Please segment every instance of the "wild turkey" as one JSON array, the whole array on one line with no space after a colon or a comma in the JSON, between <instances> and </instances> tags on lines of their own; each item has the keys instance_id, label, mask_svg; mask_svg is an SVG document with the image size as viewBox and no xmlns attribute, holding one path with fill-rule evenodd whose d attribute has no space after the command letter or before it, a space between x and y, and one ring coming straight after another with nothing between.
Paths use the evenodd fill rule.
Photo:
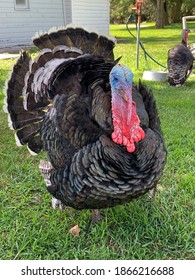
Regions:
<instances>
[{"instance_id":1,"label":"wild turkey","mask_svg":"<svg viewBox=\"0 0 195 280\"><path fill-rule=\"evenodd\" d=\"M194 58L191 52L187 46L188 34L189 30L185 28L182 32L182 42L178 44L174 47L169 50L168 53L168 58L167 62L168 66L168 83L173 86L182 86L185 82L191 73L192 71Z\"/></svg>"},{"instance_id":2,"label":"wild turkey","mask_svg":"<svg viewBox=\"0 0 195 280\"><path fill-rule=\"evenodd\" d=\"M130 69L117 63L114 59L113 50L115 44L114 40L80 28L69 27L36 36L33 41L40 50L39 56L32 60L27 52L23 51L14 68L7 87L7 103L6 108L9 115L9 121L16 132L17 145L26 145L33 154L38 154L42 149L48 153L49 162L41 161L40 165L41 173L45 179L48 191L53 195L55 202L78 209L97 209L109 207L125 203L155 188L161 176L166 159L166 150L160 127L160 123L154 98L151 92L140 82L138 86L132 84L133 75ZM97 218L97 211L93 211L95 218Z\"/></svg>"}]
</instances>

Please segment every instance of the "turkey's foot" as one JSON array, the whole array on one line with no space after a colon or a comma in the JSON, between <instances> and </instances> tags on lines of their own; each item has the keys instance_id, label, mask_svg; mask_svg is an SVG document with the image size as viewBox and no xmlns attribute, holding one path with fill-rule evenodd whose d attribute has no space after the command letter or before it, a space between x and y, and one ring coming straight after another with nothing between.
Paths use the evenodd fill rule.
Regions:
<instances>
[{"instance_id":1,"label":"turkey's foot","mask_svg":"<svg viewBox=\"0 0 195 280\"><path fill-rule=\"evenodd\" d=\"M102 215L101 217L100 213L98 209L93 209L92 212L92 219L91 223L93 224L101 221L102 219Z\"/></svg>"},{"instance_id":2,"label":"turkey's foot","mask_svg":"<svg viewBox=\"0 0 195 280\"><path fill-rule=\"evenodd\" d=\"M157 186L154 187L154 188L149 191L149 196L148 201L152 202L155 196L157 190Z\"/></svg>"},{"instance_id":3,"label":"turkey's foot","mask_svg":"<svg viewBox=\"0 0 195 280\"><path fill-rule=\"evenodd\" d=\"M62 212L65 208L65 205L59 200L54 197L52 197L52 203L51 201L52 205L52 206L54 209L55 210L59 208Z\"/></svg>"},{"instance_id":4,"label":"turkey's foot","mask_svg":"<svg viewBox=\"0 0 195 280\"><path fill-rule=\"evenodd\" d=\"M101 221L102 219L102 215L101 217L100 213L98 209L93 209L92 212L92 218L88 226L87 232L91 229L93 225Z\"/></svg>"},{"instance_id":5,"label":"turkey's foot","mask_svg":"<svg viewBox=\"0 0 195 280\"><path fill-rule=\"evenodd\" d=\"M88 228L88 232L90 230L93 225L101 221L102 219L102 215L101 217L100 213L98 209L93 209L92 212L92 218L90 222Z\"/></svg>"}]
</instances>

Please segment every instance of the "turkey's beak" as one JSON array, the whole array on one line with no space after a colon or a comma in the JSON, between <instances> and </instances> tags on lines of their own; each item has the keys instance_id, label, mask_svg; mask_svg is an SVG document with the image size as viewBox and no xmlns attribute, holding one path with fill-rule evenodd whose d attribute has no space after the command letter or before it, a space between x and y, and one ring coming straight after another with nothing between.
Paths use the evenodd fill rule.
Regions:
<instances>
[{"instance_id":1,"label":"turkey's beak","mask_svg":"<svg viewBox=\"0 0 195 280\"><path fill-rule=\"evenodd\" d=\"M120 88L119 93L126 102L128 102L129 98L128 97L127 91L123 89L121 89Z\"/></svg>"}]
</instances>

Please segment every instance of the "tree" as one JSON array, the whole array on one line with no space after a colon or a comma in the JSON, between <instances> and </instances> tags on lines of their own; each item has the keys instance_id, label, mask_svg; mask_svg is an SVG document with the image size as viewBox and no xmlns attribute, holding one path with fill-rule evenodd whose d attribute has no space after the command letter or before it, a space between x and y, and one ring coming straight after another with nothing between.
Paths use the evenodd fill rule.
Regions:
<instances>
[{"instance_id":1,"label":"tree","mask_svg":"<svg viewBox=\"0 0 195 280\"><path fill-rule=\"evenodd\" d=\"M156 21L156 28L162 28L166 25L170 23L181 22L182 16L195 14L195 1L189 0L144 0L144 4L142 8L142 13L145 14L147 21ZM125 23L129 15L129 7L135 5L136 0L110 0L110 15L111 21L112 23L116 22L121 23Z\"/></svg>"},{"instance_id":2,"label":"tree","mask_svg":"<svg viewBox=\"0 0 195 280\"><path fill-rule=\"evenodd\" d=\"M156 21L156 1L144 0L144 4L142 8L142 12L145 16L147 21Z\"/></svg>"},{"instance_id":3,"label":"tree","mask_svg":"<svg viewBox=\"0 0 195 280\"><path fill-rule=\"evenodd\" d=\"M182 6L181 8L182 12L182 16L191 15L195 15L195 1L189 0L184 0L186 1L182 1Z\"/></svg>"},{"instance_id":4,"label":"tree","mask_svg":"<svg viewBox=\"0 0 195 280\"><path fill-rule=\"evenodd\" d=\"M181 22L181 20L182 16L187 15L185 14L192 15L193 13L193 9L195 9L195 1L187 0L146 0L146 2L150 1L149 2L154 4L156 8L156 27L159 28L163 28L165 24Z\"/></svg>"},{"instance_id":5,"label":"tree","mask_svg":"<svg viewBox=\"0 0 195 280\"><path fill-rule=\"evenodd\" d=\"M170 13L169 18L170 18L169 22L172 23L176 23L181 21L182 15L181 6L182 8L182 0L175 0L177 1L172 1L169 5L170 9Z\"/></svg>"},{"instance_id":6,"label":"tree","mask_svg":"<svg viewBox=\"0 0 195 280\"><path fill-rule=\"evenodd\" d=\"M168 24L168 18L167 1L165 0L157 0L156 7L156 28L164 28L165 25Z\"/></svg>"},{"instance_id":7,"label":"tree","mask_svg":"<svg viewBox=\"0 0 195 280\"><path fill-rule=\"evenodd\" d=\"M156 8L156 28L164 28L165 25L168 24L168 9L167 4L168 0L149 0L149 2L153 3L153 4Z\"/></svg>"},{"instance_id":8,"label":"tree","mask_svg":"<svg viewBox=\"0 0 195 280\"><path fill-rule=\"evenodd\" d=\"M111 23L116 23L114 22L122 23L126 22L127 19L129 15L129 7L133 5L134 5L135 1L133 0L110 0L110 19Z\"/></svg>"}]
</instances>

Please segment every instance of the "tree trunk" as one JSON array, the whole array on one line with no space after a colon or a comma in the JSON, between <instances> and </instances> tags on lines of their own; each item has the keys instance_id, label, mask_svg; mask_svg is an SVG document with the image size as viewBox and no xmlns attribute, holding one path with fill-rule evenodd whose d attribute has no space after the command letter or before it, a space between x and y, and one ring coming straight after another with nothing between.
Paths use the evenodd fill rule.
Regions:
<instances>
[{"instance_id":1,"label":"tree trunk","mask_svg":"<svg viewBox=\"0 0 195 280\"><path fill-rule=\"evenodd\" d=\"M164 28L165 25L168 24L168 18L167 5L166 0L157 0L156 15L156 28Z\"/></svg>"},{"instance_id":2,"label":"tree trunk","mask_svg":"<svg viewBox=\"0 0 195 280\"><path fill-rule=\"evenodd\" d=\"M181 22L182 13L181 12L182 0L174 0L176 1L172 1L171 4L170 20L172 23L176 23Z\"/></svg>"}]
</instances>

